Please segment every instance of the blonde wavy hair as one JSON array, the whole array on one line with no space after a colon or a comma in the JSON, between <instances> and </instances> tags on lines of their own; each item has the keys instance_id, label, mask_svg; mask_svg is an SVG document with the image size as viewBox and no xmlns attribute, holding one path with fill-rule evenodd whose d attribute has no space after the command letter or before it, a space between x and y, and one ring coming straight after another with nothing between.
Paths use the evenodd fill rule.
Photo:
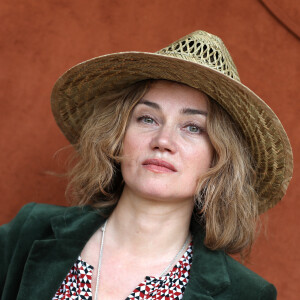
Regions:
<instances>
[{"instance_id":1,"label":"blonde wavy hair","mask_svg":"<svg viewBox=\"0 0 300 300\"><path fill-rule=\"evenodd\" d=\"M251 156L240 130L228 114L217 102L210 98L208 107L207 130L209 137L214 148L214 155L211 168L199 181L195 196L195 210L194 215L206 230L205 245L212 250L222 249L231 254L249 252L255 236L258 213L257 202L257 195L254 188L255 182L255 175L252 165ZM137 83L124 89L110 92L100 97L96 103L92 114L83 127L79 141L75 147L77 151L72 161L76 162L68 173L70 179L66 192L73 205L90 205L95 208L114 207L117 203L123 188L123 181L120 167L122 143L131 113L136 104L148 90L152 80L145 80Z\"/></svg>"}]
</instances>

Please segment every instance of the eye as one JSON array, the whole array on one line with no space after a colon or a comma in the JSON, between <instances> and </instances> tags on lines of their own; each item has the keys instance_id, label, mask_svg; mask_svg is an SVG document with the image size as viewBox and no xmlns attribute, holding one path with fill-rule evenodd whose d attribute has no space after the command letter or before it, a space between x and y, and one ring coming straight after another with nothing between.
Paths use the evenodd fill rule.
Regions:
<instances>
[{"instance_id":1,"label":"eye","mask_svg":"<svg viewBox=\"0 0 300 300\"><path fill-rule=\"evenodd\" d=\"M155 122L153 118L149 116L142 116L137 119L140 123L141 122L147 124L154 124Z\"/></svg>"},{"instance_id":2,"label":"eye","mask_svg":"<svg viewBox=\"0 0 300 300\"><path fill-rule=\"evenodd\" d=\"M200 128L194 125L190 125L187 127L190 132L196 133L200 132Z\"/></svg>"},{"instance_id":3,"label":"eye","mask_svg":"<svg viewBox=\"0 0 300 300\"><path fill-rule=\"evenodd\" d=\"M204 129L199 126L195 124L190 124L185 127L189 133L198 134L200 134L204 132Z\"/></svg>"}]
</instances>

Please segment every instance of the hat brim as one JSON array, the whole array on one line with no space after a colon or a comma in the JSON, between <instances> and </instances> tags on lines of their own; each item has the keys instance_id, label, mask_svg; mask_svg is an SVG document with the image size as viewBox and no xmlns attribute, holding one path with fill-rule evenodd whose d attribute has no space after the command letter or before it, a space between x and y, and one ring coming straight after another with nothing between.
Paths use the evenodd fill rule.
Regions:
<instances>
[{"instance_id":1,"label":"hat brim","mask_svg":"<svg viewBox=\"0 0 300 300\"><path fill-rule=\"evenodd\" d=\"M55 84L51 97L52 110L57 123L68 140L73 144L77 142L83 125L92 112L93 102L102 94L108 91L125 87L138 81L149 79L162 79L174 81L188 85L204 92L217 101L231 116L240 127L250 147L251 152L256 163L255 167L257 175L257 184L256 188L259 195L259 212L262 213L275 205L284 195L292 175L293 163L292 152L290 143L282 125L275 114L264 101L248 88L241 83L213 69L195 62L186 61L182 59L154 53L136 52L125 52L106 55L94 58L79 64L70 69L59 78Z\"/></svg>"}]
</instances>

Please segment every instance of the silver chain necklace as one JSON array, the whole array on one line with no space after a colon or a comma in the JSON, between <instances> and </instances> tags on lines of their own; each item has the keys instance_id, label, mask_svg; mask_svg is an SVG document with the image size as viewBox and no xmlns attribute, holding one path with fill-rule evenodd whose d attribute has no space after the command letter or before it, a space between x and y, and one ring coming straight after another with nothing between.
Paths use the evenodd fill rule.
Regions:
<instances>
[{"instance_id":1,"label":"silver chain necklace","mask_svg":"<svg viewBox=\"0 0 300 300\"><path fill-rule=\"evenodd\" d=\"M101 240L100 250L99 254L98 267L96 284L95 299L96 300L97 300L98 294L99 283L100 277L100 273L102 261L103 251L104 239L107 222L109 220L106 220L104 224L101 228L102 233ZM189 234L183 246L178 252L175 257L174 257L170 263L163 271L159 276L160 277L162 277L175 263L179 256L186 247L190 239L190 234Z\"/></svg>"}]
</instances>

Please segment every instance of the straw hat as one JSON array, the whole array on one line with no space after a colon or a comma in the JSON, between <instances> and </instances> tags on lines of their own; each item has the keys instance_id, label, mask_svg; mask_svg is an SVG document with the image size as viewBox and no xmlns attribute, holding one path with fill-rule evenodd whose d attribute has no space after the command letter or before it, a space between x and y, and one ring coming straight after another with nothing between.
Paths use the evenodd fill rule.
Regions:
<instances>
[{"instance_id":1,"label":"straw hat","mask_svg":"<svg viewBox=\"0 0 300 300\"><path fill-rule=\"evenodd\" d=\"M204 92L217 101L231 116L239 125L248 143L256 163L255 167L257 175L256 189L259 195L259 212L261 213L274 206L284 195L292 175L293 164L291 147L287 136L279 120L273 111L253 92L241 83L234 63L228 51L220 38L203 31L196 31L182 38L156 53L134 52L115 53L94 58L76 65L60 77L55 84L51 97L53 113L57 123L64 134L72 144L77 142L83 125L93 110L93 103L98 96L110 90L122 88L135 82L147 79L164 79L186 84Z\"/></svg>"}]
</instances>

